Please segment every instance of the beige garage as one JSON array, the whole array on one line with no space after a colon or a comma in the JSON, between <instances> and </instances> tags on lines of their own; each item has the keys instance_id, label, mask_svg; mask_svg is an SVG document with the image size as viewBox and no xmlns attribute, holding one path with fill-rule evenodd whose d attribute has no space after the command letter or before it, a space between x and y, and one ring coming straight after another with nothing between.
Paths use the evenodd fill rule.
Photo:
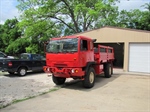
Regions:
<instances>
[{"instance_id":1,"label":"beige garage","mask_svg":"<svg viewBox=\"0 0 150 112\"><path fill-rule=\"evenodd\" d=\"M89 37L95 39L97 39L97 41L95 44L96 47L98 45L96 44L101 44L110 46L114 47L115 53L115 57L114 66L117 67L123 68L124 71L137 72L150 73L150 31L138 30L130 29L126 28L110 27L104 27L102 28L93 30L80 33L76 34L77 35L81 35Z\"/></svg>"}]
</instances>

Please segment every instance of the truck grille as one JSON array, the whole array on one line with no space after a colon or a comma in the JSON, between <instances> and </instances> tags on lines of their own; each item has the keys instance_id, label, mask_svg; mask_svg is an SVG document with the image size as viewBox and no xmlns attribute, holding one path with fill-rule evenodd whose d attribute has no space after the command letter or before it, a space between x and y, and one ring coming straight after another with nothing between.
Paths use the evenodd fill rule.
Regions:
<instances>
[{"instance_id":1,"label":"truck grille","mask_svg":"<svg viewBox=\"0 0 150 112\"><path fill-rule=\"evenodd\" d=\"M54 66L59 67L67 67L67 64L54 64Z\"/></svg>"}]
</instances>

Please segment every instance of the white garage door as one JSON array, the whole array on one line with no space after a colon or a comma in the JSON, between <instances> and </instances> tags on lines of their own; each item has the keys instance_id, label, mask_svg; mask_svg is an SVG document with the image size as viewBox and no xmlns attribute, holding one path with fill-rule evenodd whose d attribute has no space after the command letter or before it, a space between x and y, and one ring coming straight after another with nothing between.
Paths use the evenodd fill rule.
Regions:
<instances>
[{"instance_id":1,"label":"white garage door","mask_svg":"<svg viewBox=\"0 0 150 112\"><path fill-rule=\"evenodd\" d=\"M129 47L129 71L134 72L141 72L150 73L150 44L130 44Z\"/></svg>"}]
</instances>

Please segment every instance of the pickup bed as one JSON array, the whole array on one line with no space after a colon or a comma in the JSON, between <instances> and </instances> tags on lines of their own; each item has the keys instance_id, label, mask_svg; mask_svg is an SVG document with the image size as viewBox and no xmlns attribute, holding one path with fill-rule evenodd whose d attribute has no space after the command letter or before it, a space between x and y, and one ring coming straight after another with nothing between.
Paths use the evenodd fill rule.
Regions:
<instances>
[{"instance_id":1,"label":"pickup bed","mask_svg":"<svg viewBox=\"0 0 150 112\"><path fill-rule=\"evenodd\" d=\"M41 71L43 70L43 66L47 65L46 64L46 62L41 55L37 54L23 53L22 53L20 57L20 59L0 59L0 71L5 72L9 72L7 73L14 74L16 72L21 76L25 76L28 70L29 71Z\"/></svg>"}]
</instances>

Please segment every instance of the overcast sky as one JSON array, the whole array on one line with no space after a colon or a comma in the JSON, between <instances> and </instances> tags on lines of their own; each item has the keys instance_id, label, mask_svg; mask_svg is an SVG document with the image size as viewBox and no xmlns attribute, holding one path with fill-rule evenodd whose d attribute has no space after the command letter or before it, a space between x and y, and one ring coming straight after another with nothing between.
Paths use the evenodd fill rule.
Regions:
<instances>
[{"instance_id":1,"label":"overcast sky","mask_svg":"<svg viewBox=\"0 0 150 112\"><path fill-rule=\"evenodd\" d=\"M15 17L18 17L19 15L19 13L16 7L17 3L18 4L17 0L0 0L0 24L3 24L7 19L11 19ZM119 10L123 10L123 9L127 10L136 9L144 10L145 9L140 6L146 3L150 3L150 0L120 0L120 3L117 3L117 5L119 8Z\"/></svg>"}]
</instances>

